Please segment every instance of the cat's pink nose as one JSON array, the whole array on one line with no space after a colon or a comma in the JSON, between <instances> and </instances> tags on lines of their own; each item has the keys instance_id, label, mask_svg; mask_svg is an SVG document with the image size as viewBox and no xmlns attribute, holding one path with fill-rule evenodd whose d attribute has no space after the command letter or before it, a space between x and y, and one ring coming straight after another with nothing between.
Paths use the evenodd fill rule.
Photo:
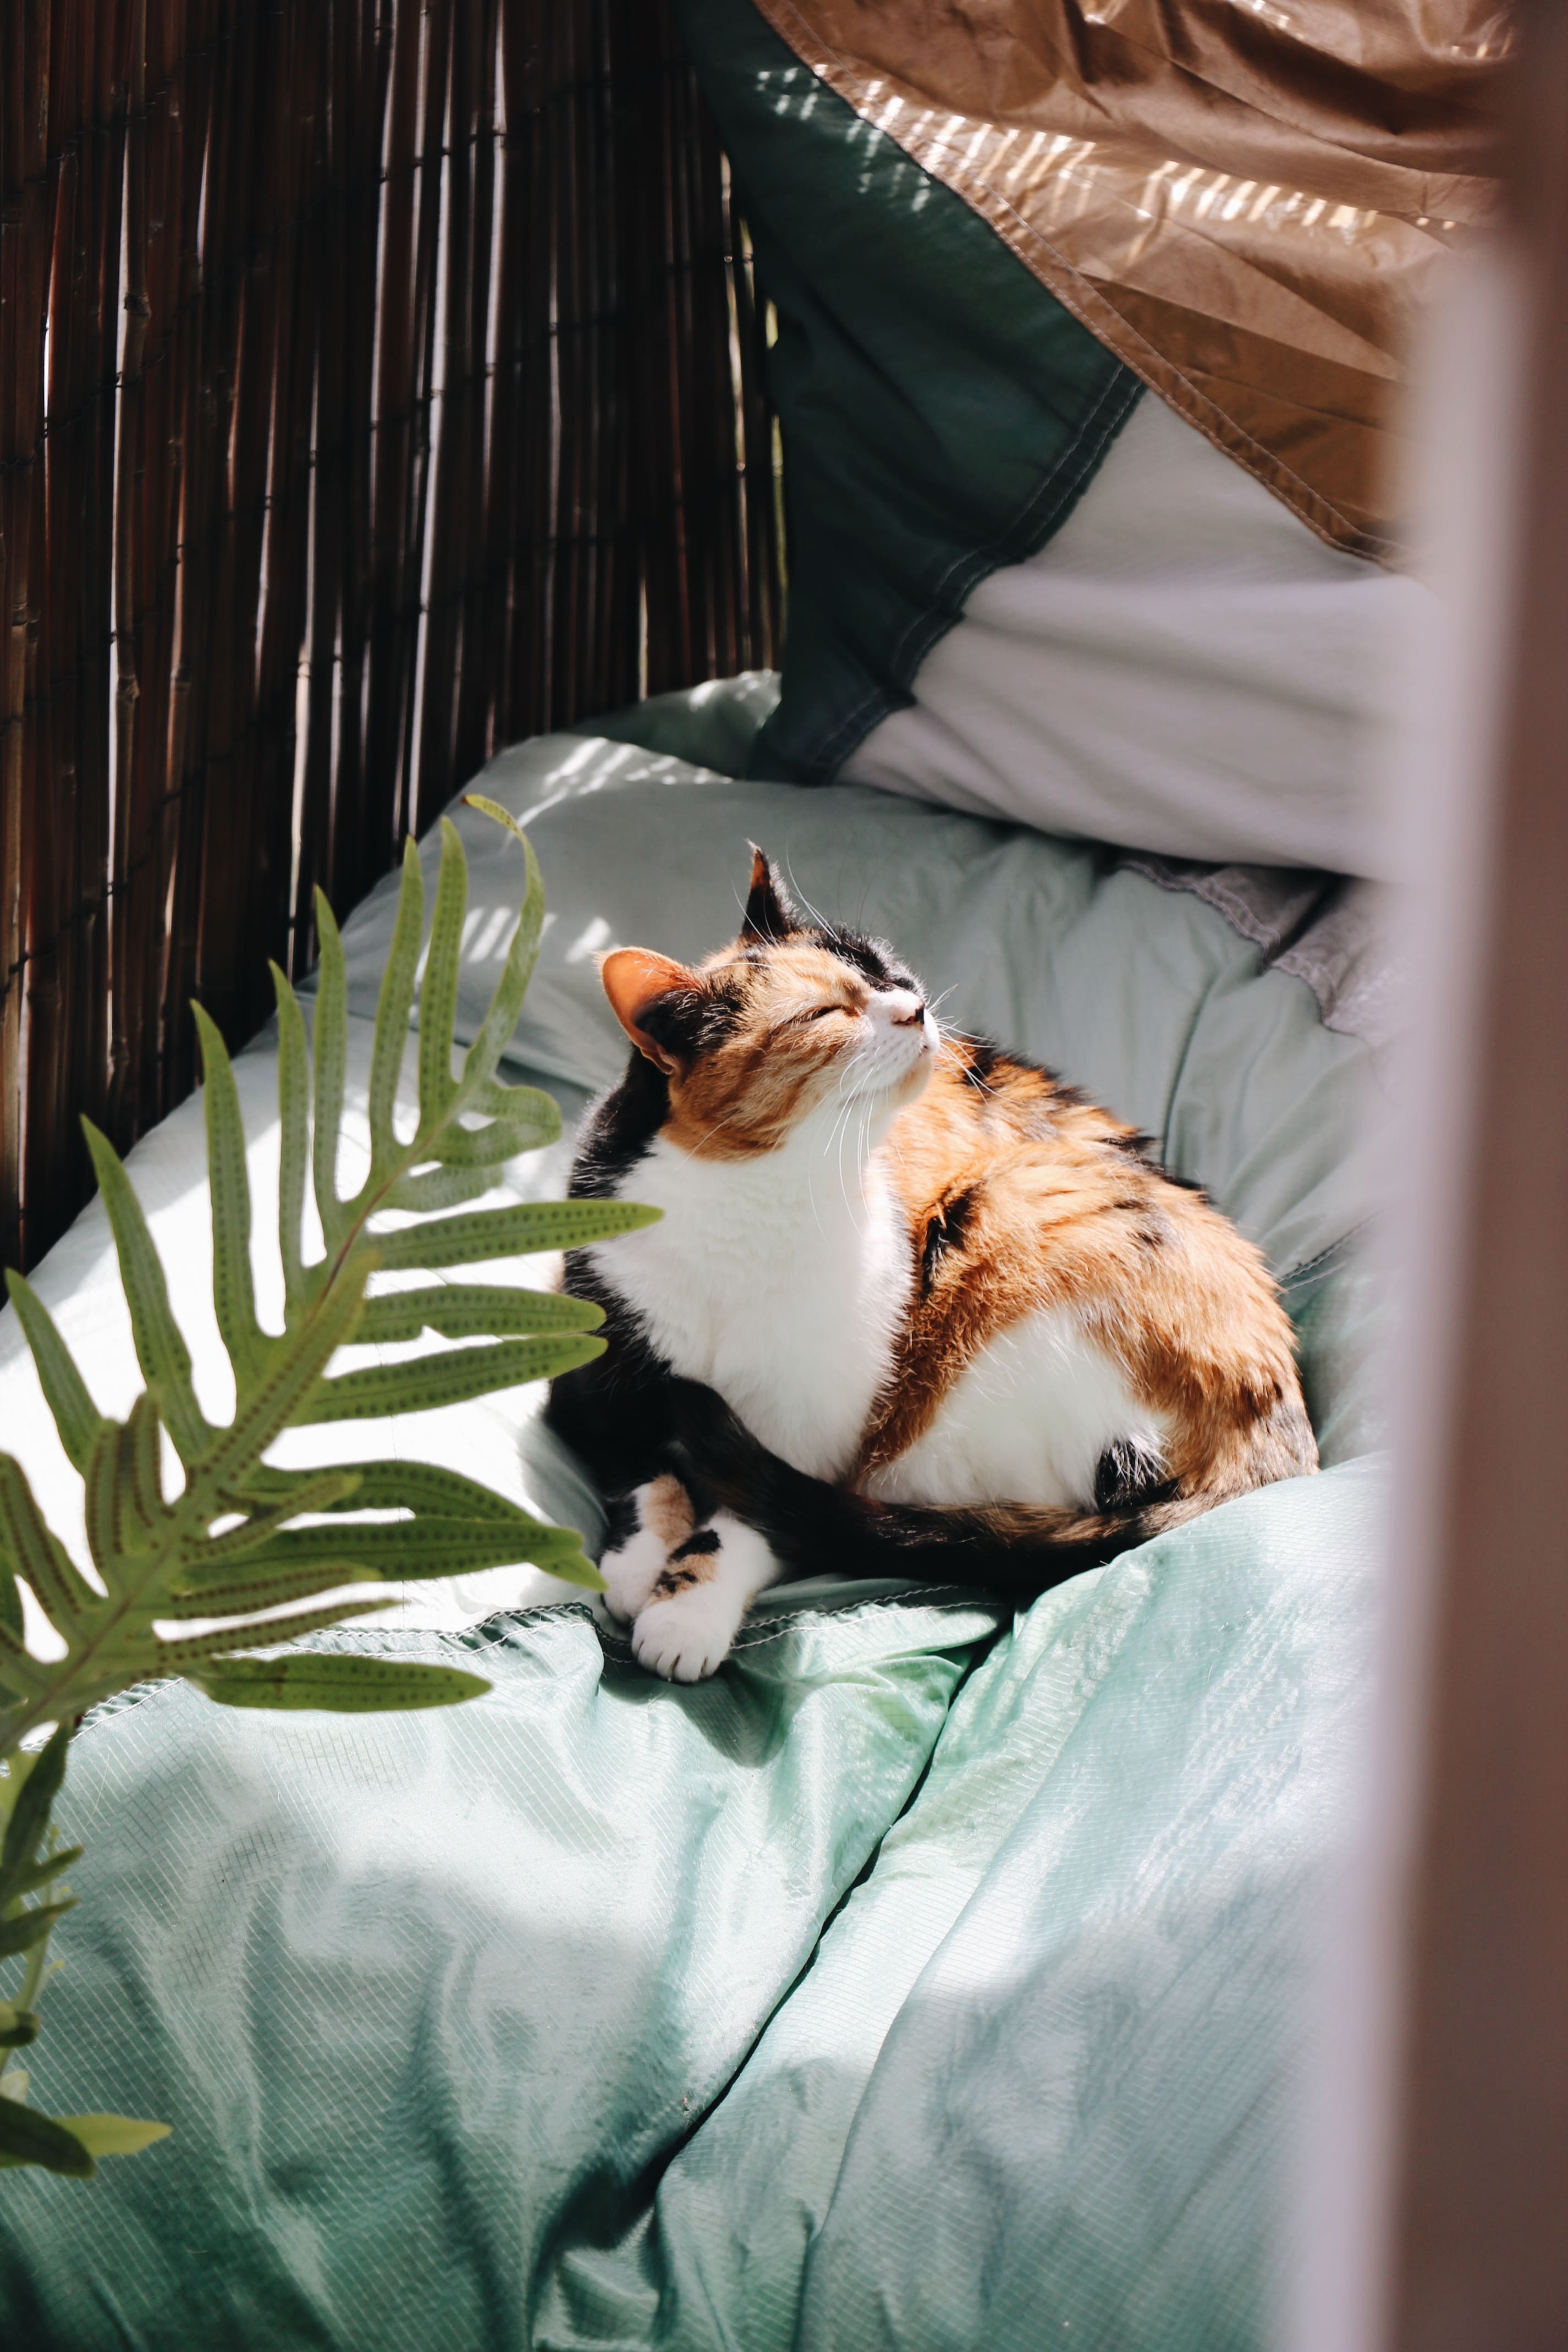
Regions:
<instances>
[{"instance_id":1,"label":"cat's pink nose","mask_svg":"<svg viewBox=\"0 0 1568 2352\"><path fill-rule=\"evenodd\" d=\"M914 1027L923 1023L925 1010L923 999L912 990L894 992L891 997L892 1017L894 1025Z\"/></svg>"}]
</instances>

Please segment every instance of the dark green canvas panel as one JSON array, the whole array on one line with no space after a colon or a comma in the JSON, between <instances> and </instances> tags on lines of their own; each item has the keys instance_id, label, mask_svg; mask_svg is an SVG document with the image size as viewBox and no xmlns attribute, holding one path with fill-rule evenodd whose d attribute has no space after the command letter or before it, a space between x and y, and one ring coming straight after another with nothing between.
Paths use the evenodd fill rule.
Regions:
<instances>
[{"instance_id":1,"label":"dark green canvas panel","mask_svg":"<svg viewBox=\"0 0 1568 2352\"><path fill-rule=\"evenodd\" d=\"M677 0L675 16L732 159L765 288L779 315L769 380L786 437L789 537L789 625L781 704L758 736L750 772L772 780L825 782L881 717L904 703L923 656L960 614L971 589L991 571L1036 552L1066 518L1138 395L1140 383L1040 284L977 214L824 86L744 0Z\"/></svg>"}]
</instances>

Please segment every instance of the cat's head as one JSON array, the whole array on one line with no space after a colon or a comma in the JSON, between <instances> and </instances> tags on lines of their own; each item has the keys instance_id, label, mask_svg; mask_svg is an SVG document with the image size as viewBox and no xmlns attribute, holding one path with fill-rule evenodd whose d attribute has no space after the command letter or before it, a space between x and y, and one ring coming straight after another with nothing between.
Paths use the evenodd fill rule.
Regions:
<instances>
[{"instance_id":1,"label":"cat's head","mask_svg":"<svg viewBox=\"0 0 1568 2352\"><path fill-rule=\"evenodd\" d=\"M850 1112L858 1130L913 1101L925 1087L940 1039L919 982L883 943L801 919L769 861L756 845L743 923L736 941L693 968L637 947L617 950L601 960L601 977L611 1005L636 1049L667 1081L670 1108L664 1130L684 1148L709 1158L740 1158L777 1150L818 1113Z\"/></svg>"}]
</instances>

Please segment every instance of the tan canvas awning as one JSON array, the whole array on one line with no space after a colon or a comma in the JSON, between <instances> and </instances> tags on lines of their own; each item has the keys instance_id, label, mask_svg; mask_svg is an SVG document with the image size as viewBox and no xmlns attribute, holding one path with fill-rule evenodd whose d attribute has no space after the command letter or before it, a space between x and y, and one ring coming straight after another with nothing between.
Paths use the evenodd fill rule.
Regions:
<instances>
[{"instance_id":1,"label":"tan canvas awning","mask_svg":"<svg viewBox=\"0 0 1568 2352\"><path fill-rule=\"evenodd\" d=\"M1510 40L1510 11L1489 0L757 0L762 15L824 82L984 216L1030 270L1136 373L1334 544L1385 561L1394 553L1392 437L1410 327L1436 260L1492 208L1493 81Z\"/></svg>"}]
</instances>

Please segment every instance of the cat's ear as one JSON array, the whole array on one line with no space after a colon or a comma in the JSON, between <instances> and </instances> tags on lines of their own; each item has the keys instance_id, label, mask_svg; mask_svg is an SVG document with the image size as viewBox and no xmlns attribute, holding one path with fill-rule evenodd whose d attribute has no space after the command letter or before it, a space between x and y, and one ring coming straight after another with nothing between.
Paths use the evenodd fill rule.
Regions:
<instances>
[{"instance_id":1,"label":"cat's ear","mask_svg":"<svg viewBox=\"0 0 1568 2352\"><path fill-rule=\"evenodd\" d=\"M682 1013L700 1004L704 985L698 974L678 962L650 950L631 948L613 950L600 959L601 977L612 1009L632 1042L643 1055L669 1076L682 1073L691 1058L681 1051Z\"/></svg>"},{"instance_id":2,"label":"cat's ear","mask_svg":"<svg viewBox=\"0 0 1568 2352\"><path fill-rule=\"evenodd\" d=\"M780 940L801 929L798 912L783 887L776 866L755 843L750 845L753 859L748 892L740 936L741 942L765 944Z\"/></svg>"}]
</instances>

